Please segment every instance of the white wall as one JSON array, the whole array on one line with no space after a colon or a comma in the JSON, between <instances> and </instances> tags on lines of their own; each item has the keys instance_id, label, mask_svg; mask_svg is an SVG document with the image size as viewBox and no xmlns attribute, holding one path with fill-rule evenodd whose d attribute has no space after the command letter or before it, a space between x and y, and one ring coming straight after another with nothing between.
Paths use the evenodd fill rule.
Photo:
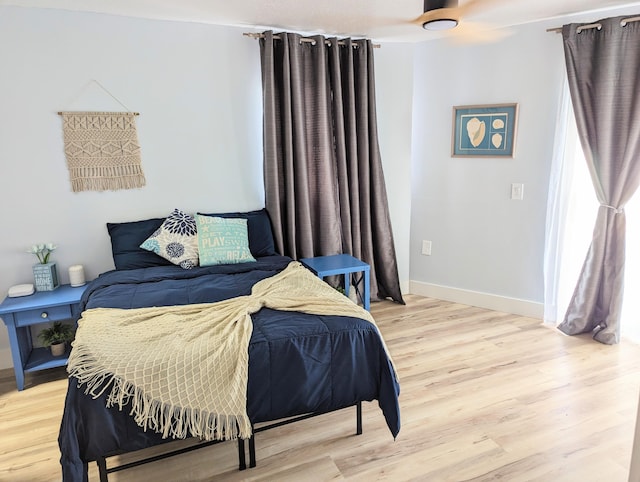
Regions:
<instances>
[{"instance_id":1,"label":"white wall","mask_svg":"<svg viewBox=\"0 0 640 482\"><path fill-rule=\"evenodd\" d=\"M0 66L0 110L3 116L0 132L0 210L3 226L0 242L0 291L3 295L12 284L32 282L31 266L36 258L24 251L35 242L53 242L60 247L53 255L63 282L68 282L67 267L81 262L89 279L113 267L105 223L165 215L175 207L191 211L199 209L212 211L255 209L263 206L262 173L261 95L258 46L235 29L48 10L0 7ZM96 79L131 110L142 113L136 120L147 186L140 190L72 193L64 157L59 110L123 110L119 103L90 81ZM5 328L0 330L0 367L12 366Z\"/></svg>"},{"instance_id":2,"label":"white wall","mask_svg":"<svg viewBox=\"0 0 640 482\"><path fill-rule=\"evenodd\" d=\"M411 269L412 291L419 292L425 288L424 284L447 287L536 302L542 302L542 268L548 175L552 151L557 99L562 80L563 56L561 39L536 25L516 28L513 35L500 43L457 46L446 40L425 43L416 50L414 105L413 172L411 230ZM515 158L451 158L452 106L513 102L520 104ZM510 187L513 182L524 183L524 201L510 200ZM432 240L432 256L421 256L421 240Z\"/></svg>"},{"instance_id":3,"label":"white wall","mask_svg":"<svg viewBox=\"0 0 640 482\"><path fill-rule=\"evenodd\" d=\"M589 22L608 17L634 13L627 8L514 27L511 36L495 44L457 45L445 40L427 42L415 48L412 170L411 259L411 292L525 315L542 317L543 289L543 262L547 196L556 117L565 68L562 36L545 30L572 22ZM451 158L452 106L516 102L520 105L515 155L514 159L484 158ZM510 183L524 183L524 201L510 200ZM432 256L421 256L421 240L432 240Z\"/></svg>"},{"instance_id":4,"label":"white wall","mask_svg":"<svg viewBox=\"0 0 640 482\"><path fill-rule=\"evenodd\" d=\"M389 208L395 243L402 293L409 292L410 240L410 218L411 191L408 187L411 183L411 154L413 83L413 44L388 43L375 50L377 107L378 111L378 128L382 161L387 189Z\"/></svg>"},{"instance_id":5,"label":"white wall","mask_svg":"<svg viewBox=\"0 0 640 482\"><path fill-rule=\"evenodd\" d=\"M67 267L82 263L89 279L113 267L105 222L117 222L165 215L175 207L190 211L220 211L257 209L264 205L262 170L262 106L259 49L255 40L242 36L242 29L188 23L170 22L42 9L0 7L0 113L0 213L3 225L0 238L0 300L12 284L32 282L31 267L36 258L24 251L35 242L55 242L59 247L51 258L57 262L63 283L68 282ZM131 110L142 113L136 121L147 185L141 190L71 193L63 150L60 110L122 110L119 104L90 80L96 79ZM397 68L411 76L412 60L398 45L386 52L377 49L377 69L383 78L378 88L380 119L391 118L393 122L383 123L380 134L397 248L403 285L408 286L409 193L410 149L406 142L410 132L411 91L408 87L399 104L394 101L393 79L384 74ZM12 366L6 329L0 327L0 368ZM405 134L395 134L395 121ZM401 54L397 60L391 51Z\"/></svg>"}]
</instances>

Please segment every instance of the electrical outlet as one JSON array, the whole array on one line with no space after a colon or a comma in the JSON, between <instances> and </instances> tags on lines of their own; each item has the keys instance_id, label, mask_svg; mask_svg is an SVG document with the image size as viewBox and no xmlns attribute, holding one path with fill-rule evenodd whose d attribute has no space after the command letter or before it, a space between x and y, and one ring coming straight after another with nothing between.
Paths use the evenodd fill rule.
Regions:
<instances>
[{"instance_id":1,"label":"electrical outlet","mask_svg":"<svg viewBox=\"0 0 640 482\"><path fill-rule=\"evenodd\" d=\"M432 242L429 240L423 240L422 243L422 254L425 255L431 255L432 247Z\"/></svg>"}]
</instances>

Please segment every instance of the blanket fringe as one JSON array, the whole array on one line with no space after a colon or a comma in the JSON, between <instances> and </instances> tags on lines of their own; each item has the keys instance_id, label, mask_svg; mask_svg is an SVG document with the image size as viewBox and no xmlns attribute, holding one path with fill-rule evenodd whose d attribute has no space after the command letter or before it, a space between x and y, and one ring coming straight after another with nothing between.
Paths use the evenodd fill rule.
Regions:
<instances>
[{"instance_id":1,"label":"blanket fringe","mask_svg":"<svg viewBox=\"0 0 640 482\"><path fill-rule=\"evenodd\" d=\"M251 424L246 414L242 416L214 413L204 410L176 406L160 402L146 395L143 390L106 371L85 347L74 346L68 362L71 369L68 375L77 378L79 386L85 384L84 393L95 399L107 393L106 407L117 406L120 411L131 401L131 414L136 422L145 432L149 429L161 434L163 438L176 438L183 439L189 436L197 437L205 441L247 439L253 434Z\"/></svg>"}]
</instances>

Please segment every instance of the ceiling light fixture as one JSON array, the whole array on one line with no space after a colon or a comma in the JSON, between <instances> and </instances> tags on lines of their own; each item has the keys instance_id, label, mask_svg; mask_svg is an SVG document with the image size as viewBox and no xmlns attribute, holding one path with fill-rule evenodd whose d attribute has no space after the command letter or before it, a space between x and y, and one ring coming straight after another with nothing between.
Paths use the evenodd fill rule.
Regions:
<instances>
[{"instance_id":1,"label":"ceiling light fixture","mask_svg":"<svg viewBox=\"0 0 640 482\"><path fill-rule=\"evenodd\" d=\"M423 23L422 27L426 30L435 31L439 31L446 30L454 28L458 25L458 21L454 19L435 19Z\"/></svg>"},{"instance_id":2,"label":"ceiling light fixture","mask_svg":"<svg viewBox=\"0 0 640 482\"><path fill-rule=\"evenodd\" d=\"M433 31L440 31L455 28L458 24L458 20L452 17L455 7L457 7L457 1L453 0L424 0L424 8L423 10L425 14L430 13L430 15L426 15L427 19L422 25L423 29Z\"/></svg>"}]
</instances>

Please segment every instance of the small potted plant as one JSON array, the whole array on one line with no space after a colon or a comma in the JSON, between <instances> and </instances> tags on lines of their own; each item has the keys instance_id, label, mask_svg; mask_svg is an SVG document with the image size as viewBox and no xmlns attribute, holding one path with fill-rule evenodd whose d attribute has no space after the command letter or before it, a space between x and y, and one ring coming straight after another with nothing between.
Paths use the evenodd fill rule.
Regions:
<instances>
[{"instance_id":1,"label":"small potted plant","mask_svg":"<svg viewBox=\"0 0 640 482\"><path fill-rule=\"evenodd\" d=\"M55 321L52 326L41 331L38 335L38 337L45 347L50 347L53 356L60 356L64 354L66 349L66 343L74 339L74 331L72 326Z\"/></svg>"}]
</instances>

